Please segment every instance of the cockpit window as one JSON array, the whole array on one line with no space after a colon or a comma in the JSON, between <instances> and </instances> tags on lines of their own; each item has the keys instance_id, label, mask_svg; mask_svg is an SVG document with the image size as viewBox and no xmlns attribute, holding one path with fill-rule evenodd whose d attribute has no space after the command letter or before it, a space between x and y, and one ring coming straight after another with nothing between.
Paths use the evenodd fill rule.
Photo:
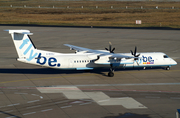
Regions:
<instances>
[{"instance_id":1,"label":"cockpit window","mask_svg":"<svg viewBox=\"0 0 180 118\"><path fill-rule=\"evenodd\" d=\"M166 55L164 55L164 58L170 58Z\"/></svg>"}]
</instances>

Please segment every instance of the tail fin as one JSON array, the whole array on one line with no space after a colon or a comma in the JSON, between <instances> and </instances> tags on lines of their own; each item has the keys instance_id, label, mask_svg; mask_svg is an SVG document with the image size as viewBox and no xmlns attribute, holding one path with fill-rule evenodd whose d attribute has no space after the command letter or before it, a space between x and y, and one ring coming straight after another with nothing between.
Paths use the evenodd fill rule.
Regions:
<instances>
[{"instance_id":1,"label":"tail fin","mask_svg":"<svg viewBox=\"0 0 180 118\"><path fill-rule=\"evenodd\" d=\"M19 57L19 59L27 59L25 60L30 61L37 56L36 49L36 48L30 38L29 35L32 35L29 30L5 30L10 32L8 33L11 34L16 50Z\"/></svg>"}]
</instances>

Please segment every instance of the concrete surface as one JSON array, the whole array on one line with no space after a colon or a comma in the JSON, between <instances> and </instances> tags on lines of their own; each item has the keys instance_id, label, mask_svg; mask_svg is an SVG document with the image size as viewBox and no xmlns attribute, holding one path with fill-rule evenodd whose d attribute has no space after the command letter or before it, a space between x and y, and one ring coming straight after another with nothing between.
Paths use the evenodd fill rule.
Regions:
<instances>
[{"instance_id":1,"label":"concrete surface","mask_svg":"<svg viewBox=\"0 0 180 118\"><path fill-rule=\"evenodd\" d=\"M156 30L134 29L119 29L87 28L35 27L1 26L0 29L0 96L0 117L5 118L13 117L22 118L51 118L49 117L58 118L121 118L175 118L176 112L180 107L180 47L180 30ZM161 68L141 70L143 69L125 69L116 70L114 78L110 78L106 75L109 70L105 69L101 70L94 70L89 72L70 70L72 71L50 69L32 65L26 64L16 61L17 55L13 42L8 32L4 32L5 29L28 29L34 34L31 38L38 49L67 53L71 52L68 47L62 46L66 43L93 49L103 49L108 46L110 40L116 49L115 52L130 52L136 45L138 48L138 52L163 52L172 57L178 62L178 66L173 66L169 72ZM70 89L70 91L62 90L51 90L51 92L40 92L37 88L47 91L48 88ZM82 94L87 97L82 98Z\"/></svg>"}]
</instances>

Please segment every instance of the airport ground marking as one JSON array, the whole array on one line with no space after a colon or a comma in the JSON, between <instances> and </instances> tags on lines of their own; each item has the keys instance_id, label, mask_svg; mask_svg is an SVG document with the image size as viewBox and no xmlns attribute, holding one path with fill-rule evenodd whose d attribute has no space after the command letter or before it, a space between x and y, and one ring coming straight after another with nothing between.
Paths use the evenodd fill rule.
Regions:
<instances>
[{"instance_id":1,"label":"airport ground marking","mask_svg":"<svg viewBox=\"0 0 180 118\"><path fill-rule=\"evenodd\" d=\"M54 110L52 108L50 109L41 110L41 112L46 112L47 111Z\"/></svg>"},{"instance_id":2,"label":"airport ground marking","mask_svg":"<svg viewBox=\"0 0 180 118\"><path fill-rule=\"evenodd\" d=\"M24 113L23 115L28 115L36 113L37 112L32 112L28 113Z\"/></svg>"}]
</instances>

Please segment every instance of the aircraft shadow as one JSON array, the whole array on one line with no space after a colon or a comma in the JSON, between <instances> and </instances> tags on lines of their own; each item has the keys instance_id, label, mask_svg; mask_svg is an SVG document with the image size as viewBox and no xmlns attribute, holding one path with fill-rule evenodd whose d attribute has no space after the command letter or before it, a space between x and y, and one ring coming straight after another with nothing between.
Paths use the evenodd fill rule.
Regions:
<instances>
[{"instance_id":1,"label":"aircraft shadow","mask_svg":"<svg viewBox=\"0 0 180 118\"><path fill-rule=\"evenodd\" d=\"M58 69L46 68L29 68L31 69L27 68L29 69L19 68L0 68L0 73L11 74L75 74L80 73L78 74L85 73L94 73L99 74L105 76L107 76L107 74L109 71L108 67L106 70L106 68L102 68L90 70L62 70ZM122 69L115 69L115 73L117 71L131 71L136 70L141 71L144 69L142 68L128 68L124 69L120 68ZM158 68L152 68L154 69L163 69L160 67ZM146 68L146 70L150 70L151 68Z\"/></svg>"}]
</instances>

